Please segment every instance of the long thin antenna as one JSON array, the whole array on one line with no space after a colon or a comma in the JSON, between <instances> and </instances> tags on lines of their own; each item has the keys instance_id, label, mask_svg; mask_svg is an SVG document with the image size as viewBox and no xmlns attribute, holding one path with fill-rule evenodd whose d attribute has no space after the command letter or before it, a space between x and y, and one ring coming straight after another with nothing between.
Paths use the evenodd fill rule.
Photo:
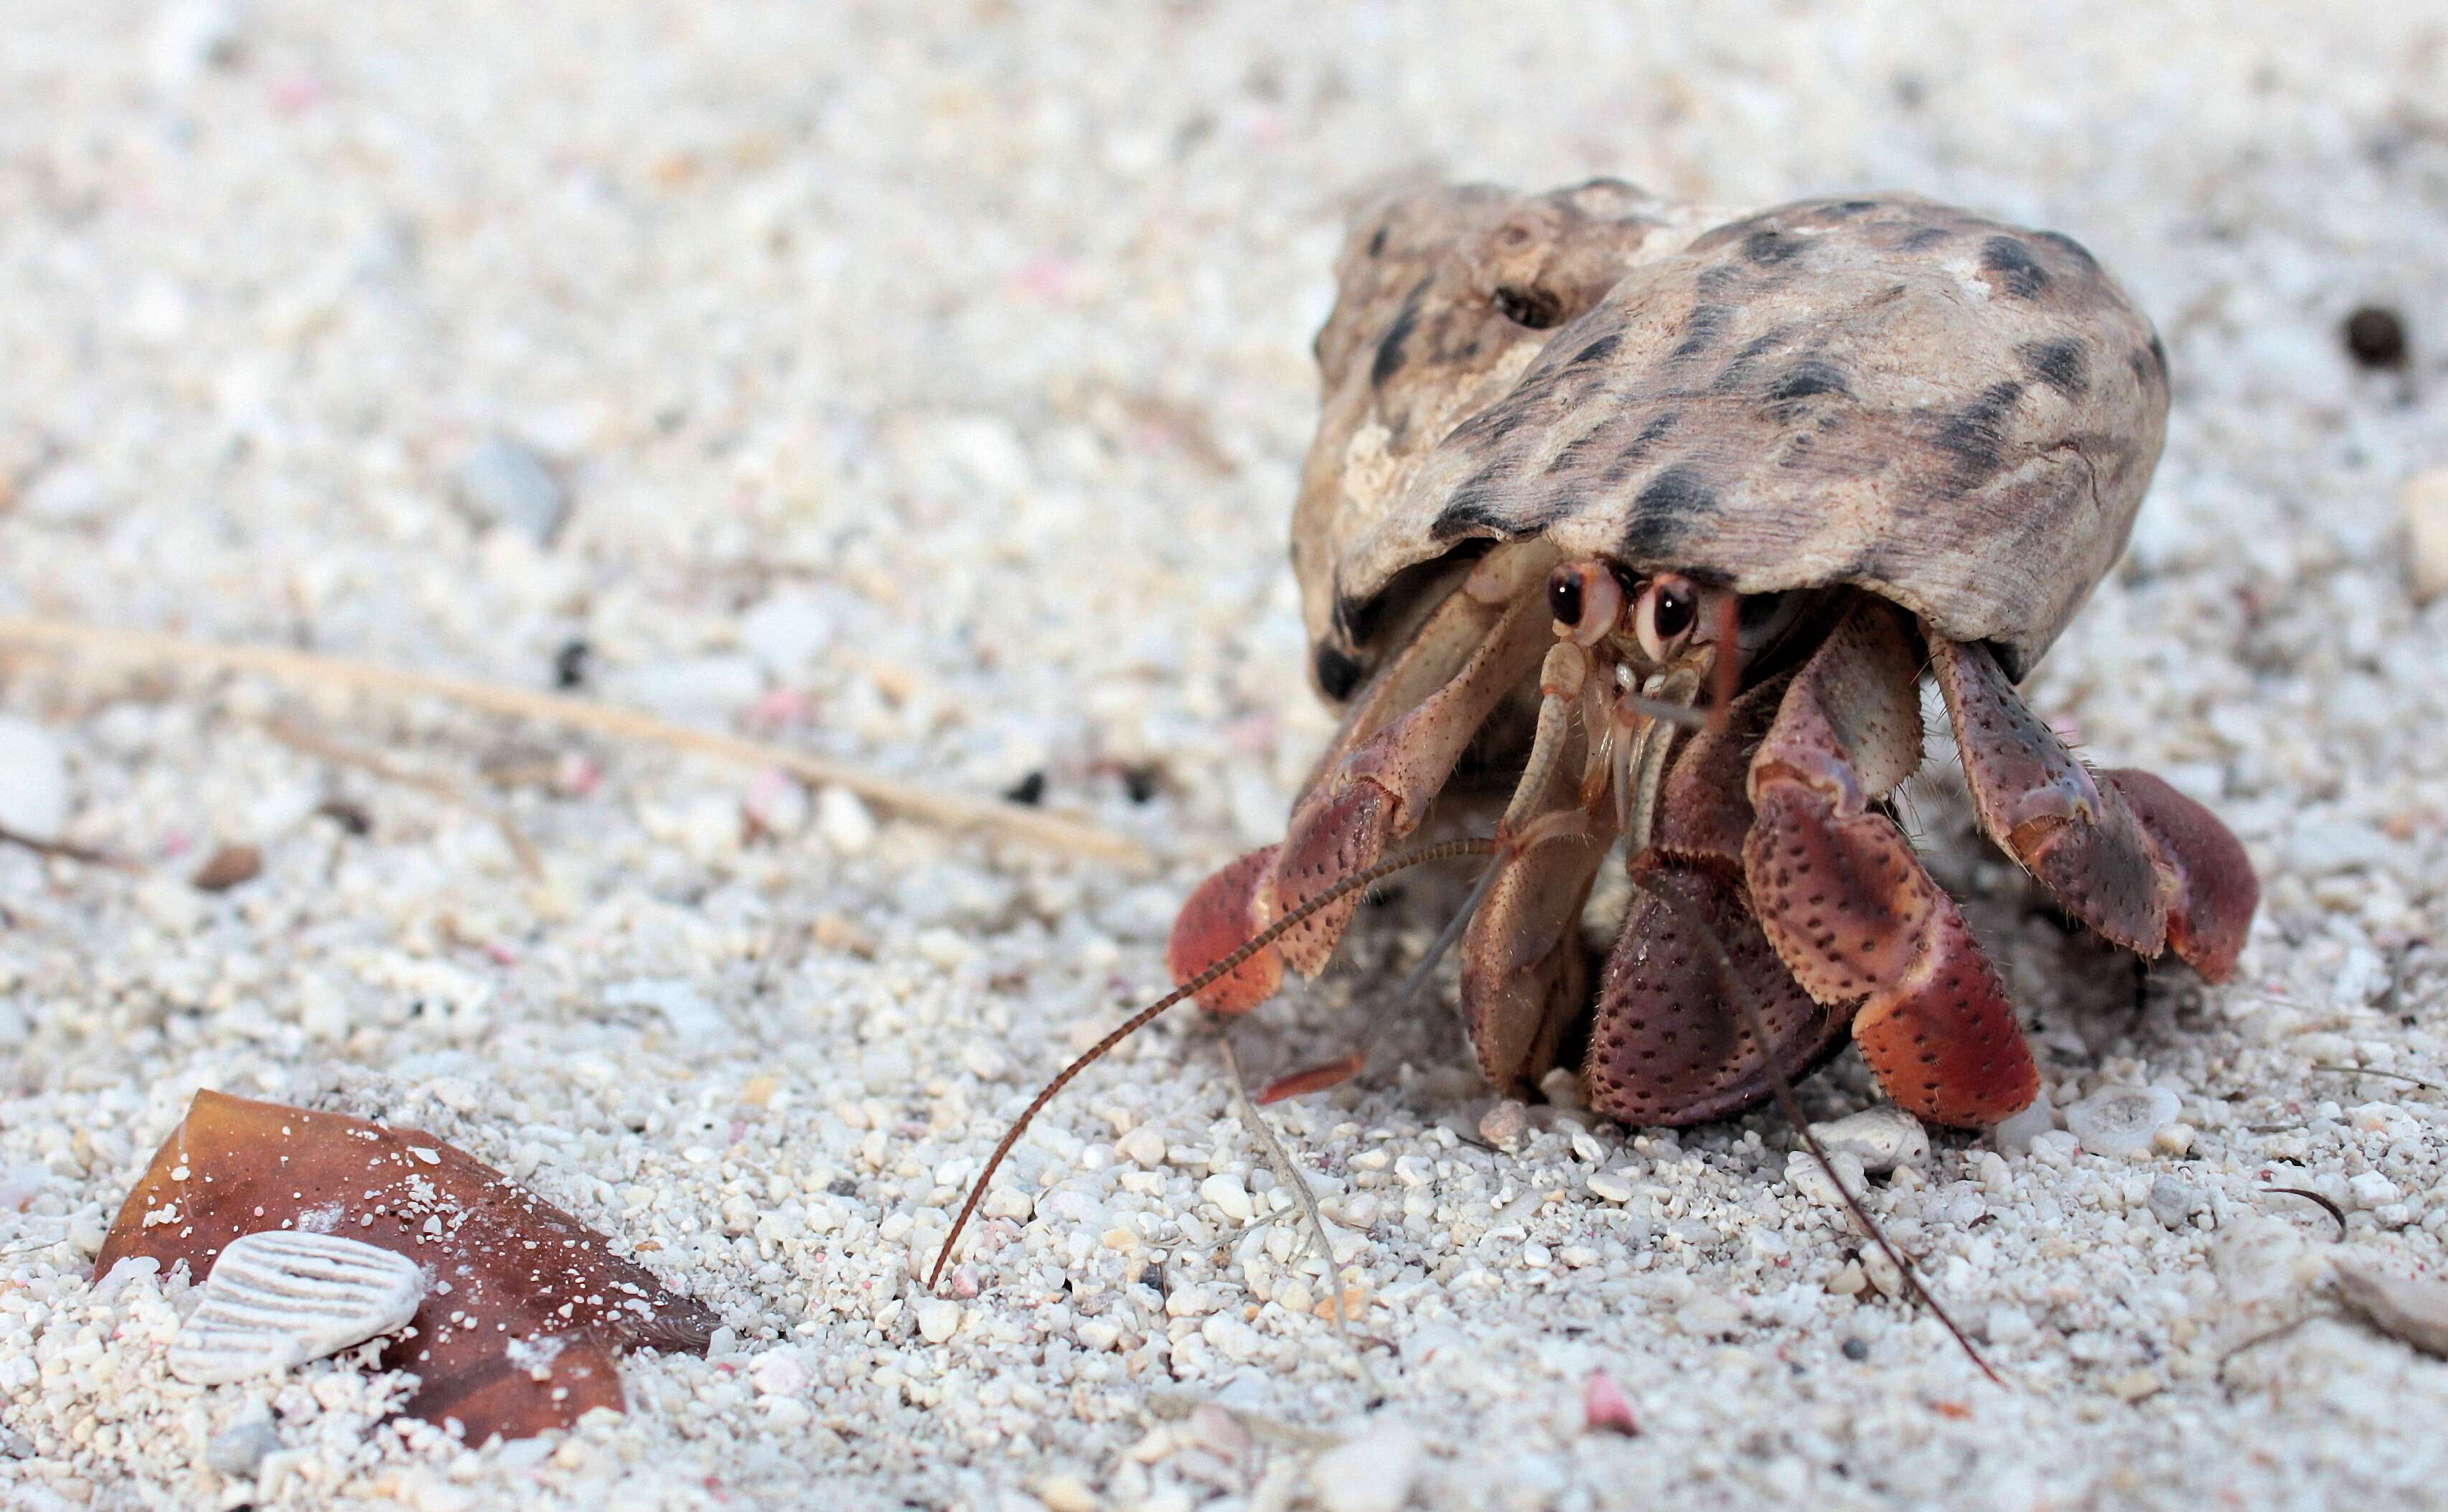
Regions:
<instances>
[{"instance_id":1,"label":"long thin antenna","mask_svg":"<svg viewBox=\"0 0 2448 1512\"><path fill-rule=\"evenodd\" d=\"M1692 927L1710 951L1744 1019L1745 1024L1769 1071L1779 1109L1797 1132L1856 1222L1865 1231L1918 1300L1930 1310L1975 1365L1994 1383L2001 1387L2006 1384L1939 1302L1836 1171L1800 1104L1790 1081L1772 1052L1765 1022L1712 922L1669 890L1635 857L1630 870L1635 883Z\"/></svg>"},{"instance_id":2,"label":"long thin antenna","mask_svg":"<svg viewBox=\"0 0 2448 1512\"><path fill-rule=\"evenodd\" d=\"M1492 855L1501 848L1499 840L1486 837L1472 837L1441 842L1407 852L1342 879L1264 928L1239 947L1122 1023L1060 1071L1041 1091L1000 1139L980 1176L975 1179L928 1276L928 1289L934 1290L959 1237L985 1195L990 1179L1035 1118L1071 1081L1142 1026L1234 970L1286 933L1323 909L1389 875L1422 864L1468 854Z\"/></svg>"}]
</instances>

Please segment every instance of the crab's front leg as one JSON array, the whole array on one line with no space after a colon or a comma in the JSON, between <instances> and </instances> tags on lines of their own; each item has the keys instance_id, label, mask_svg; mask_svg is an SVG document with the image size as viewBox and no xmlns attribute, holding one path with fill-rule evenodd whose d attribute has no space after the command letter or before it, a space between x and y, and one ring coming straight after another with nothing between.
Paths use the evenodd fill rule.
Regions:
<instances>
[{"instance_id":1,"label":"crab's front leg","mask_svg":"<svg viewBox=\"0 0 2448 1512\"><path fill-rule=\"evenodd\" d=\"M1388 844L1414 831L1491 714L1535 674L1553 635L1537 587L1553 559L1552 549L1533 545L1490 554L1371 682L1297 800L1283 843L1247 853L1208 878L1183 906L1171 938L1167 961L1176 982L1187 982L1302 905L1379 860ZM1326 966L1359 903L1355 896L1322 909L1197 995L1212 1012L1244 1012L1273 995L1287 966L1311 976Z\"/></svg>"},{"instance_id":2,"label":"crab's front leg","mask_svg":"<svg viewBox=\"0 0 2448 1512\"><path fill-rule=\"evenodd\" d=\"M1743 849L1744 871L1763 931L1796 980L1822 1005L1855 1004L1852 1035L1882 1085L1900 1106L1935 1122L1966 1127L1992 1125L2028 1105L2037 1091L2037 1072L2002 986L1955 904L1932 879L1895 823L1875 805L1920 763L1918 654L1895 609L1865 603L1832 634L1795 679L1750 767L1749 791L1756 817Z\"/></svg>"},{"instance_id":3,"label":"crab's front leg","mask_svg":"<svg viewBox=\"0 0 2448 1512\"><path fill-rule=\"evenodd\" d=\"M2212 982L2231 973L2258 902L2257 880L2241 845L2216 817L2152 774L2131 770L2093 771L2024 703L1986 648L1931 637L1932 660L1957 738L1980 828L2047 887L2065 908L2103 936L2148 958L2169 948Z\"/></svg>"}]
</instances>

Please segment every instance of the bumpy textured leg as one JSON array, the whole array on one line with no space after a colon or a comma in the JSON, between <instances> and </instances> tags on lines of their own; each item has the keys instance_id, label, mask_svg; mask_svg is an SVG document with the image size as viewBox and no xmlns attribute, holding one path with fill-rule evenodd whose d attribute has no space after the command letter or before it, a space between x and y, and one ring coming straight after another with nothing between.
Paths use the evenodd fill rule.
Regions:
<instances>
[{"instance_id":1,"label":"bumpy textured leg","mask_svg":"<svg viewBox=\"0 0 2448 1512\"><path fill-rule=\"evenodd\" d=\"M1728 1116L1771 1095L1773 1068L1797 1079L1843 1043L1847 1013L1814 1003L1769 947L1745 894L1740 848L1753 819L1744 782L1750 756L1777 710L1786 683L1779 679L1738 699L1725 726L1695 733L1676 752L1661 793L1650 857L1634 865L1674 901L1670 905L1642 888L1604 967L1582 1075L1584 1097L1595 1110L1633 1124L1681 1125ZM1746 992L1769 1033L1766 1052L1754 1043L1732 991ZM1738 981L1729 985L1703 930L1724 947Z\"/></svg>"},{"instance_id":2,"label":"bumpy textured leg","mask_svg":"<svg viewBox=\"0 0 2448 1512\"><path fill-rule=\"evenodd\" d=\"M1499 603L1456 591L1433 613L1355 704L1295 806L1284 843L1241 856L1200 885L1176 919L1167 956L1176 983L1189 980L1310 898L1381 859L1387 844L1413 830L1490 713L1535 670L1553 638L1541 598L1511 583L1497 584ZM1289 931L1267 951L1198 995L1202 1005L1215 1011L1243 1011L1272 995L1287 966L1310 975L1324 967L1359 903L1354 895ZM1536 585L1529 573L1542 559L1530 557L1513 574Z\"/></svg>"},{"instance_id":3,"label":"bumpy textured leg","mask_svg":"<svg viewBox=\"0 0 2448 1512\"><path fill-rule=\"evenodd\" d=\"M1791 1080L1806 1073L1843 1041L1846 1014L1813 1001L1779 960L1747 903L1741 879L1725 868L1653 855L1646 875L1675 901L1672 907L1643 889L1604 967L1581 1083L1593 1110L1629 1124L1675 1126L1721 1119L1769 1097L1773 1087L1771 1065ZM1703 931L1722 946L1769 1036L1766 1050L1756 1043Z\"/></svg>"},{"instance_id":4,"label":"bumpy textured leg","mask_svg":"<svg viewBox=\"0 0 2448 1512\"><path fill-rule=\"evenodd\" d=\"M2105 785L2022 700L1986 648L1930 637L1933 667L1958 739L1962 765L1981 829L2041 881L2069 911L2110 941L2150 958L2159 954L2166 941L2167 916L2160 868L2134 811L2114 785Z\"/></svg>"},{"instance_id":5,"label":"bumpy textured leg","mask_svg":"<svg viewBox=\"0 0 2448 1512\"><path fill-rule=\"evenodd\" d=\"M1552 639L1544 603L1533 595L1509 607L1485 634L1459 671L1418 704L1384 725L1316 777L1294 810L1276 861L1271 919L1281 917L1344 878L1381 860L1387 845L1415 830L1461 758L1495 709L1535 674ZM1286 961L1307 976L1324 969L1358 905L1354 895L1285 934L1279 947Z\"/></svg>"},{"instance_id":6,"label":"bumpy textured leg","mask_svg":"<svg viewBox=\"0 0 2448 1512\"><path fill-rule=\"evenodd\" d=\"M1750 792L1757 817L1744 847L1745 871L1763 929L1787 967L1814 1000L1830 1006L1856 1003L1852 1035L1882 1084L1898 1104L1927 1120L1968 1128L1995 1123L2030 1104L2038 1077L2003 989L1955 905L1930 877L1895 824L1872 805L1919 762L1917 657L1893 610L1874 603L1849 617L1796 678L1750 768Z\"/></svg>"},{"instance_id":7,"label":"bumpy textured leg","mask_svg":"<svg viewBox=\"0 0 2448 1512\"><path fill-rule=\"evenodd\" d=\"M2166 906L2168 947L2209 982L2224 981L2232 973L2258 902L2258 880L2240 842L2214 815L2150 772L2114 768L2096 774L2103 785L2116 792L2132 808L2156 861Z\"/></svg>"}]
</instances>

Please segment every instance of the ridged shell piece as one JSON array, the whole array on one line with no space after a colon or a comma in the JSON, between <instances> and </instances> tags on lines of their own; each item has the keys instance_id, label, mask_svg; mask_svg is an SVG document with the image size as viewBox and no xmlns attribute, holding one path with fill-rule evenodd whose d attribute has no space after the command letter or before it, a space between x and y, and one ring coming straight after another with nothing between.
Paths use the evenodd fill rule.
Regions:
<instances>
[{"instance_id":1,"label":"ridged shell piece","mask_svg":"<svg viewBox=\"0 0 2448 1512\"><path fill-rule=\"evenodd\" d=\"M217 1385L285 1370L399 1329L412 1318L428 1289L423 1270L398 1254L354 1239L313 1233L277 1231L247 1234L229 1243L214 1265L196 1307L181 1328L169 1352L169 1368L179 1379L200 1385Z\"/></svg>"}]
</instances>

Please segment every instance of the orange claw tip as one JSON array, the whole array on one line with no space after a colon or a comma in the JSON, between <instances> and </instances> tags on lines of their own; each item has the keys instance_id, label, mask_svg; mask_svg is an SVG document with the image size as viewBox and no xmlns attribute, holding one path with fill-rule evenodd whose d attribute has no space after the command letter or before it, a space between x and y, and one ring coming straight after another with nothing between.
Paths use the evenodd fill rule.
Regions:
<instances>
[{"instance_id":1,"label":"orange claw tip","mask_svg":"<svg viewBox=\"0 0 2448 1512\"><path fill-rule=\"evenodd\" d=\"M1276 848L1272 846L1247 853L1214 873L1192 893L1177 916L1168 946L1168 964L1176 986L1185 986L1248 943L1265 927L1256 910L1259 894L1272 881ZM1272 944L1198 991L1195 1000L1212 1012L1230 1014L1245 1012L1272 998L1281 986L1284 957Z\"/></svg>"},{"instance_id":2,"label":"orange claw tip","mask_svg":"<svg viewBox=\"0 0 2448 1512\"><path fill-rule=\"evenodd\" d=\"M1333 1062L1285 1076L1270 1083L1255 1099L1262 1105L1324 1090L1351 1080L1364 1070L1366 1060L1364 1051L1356 1049Z\"/></svg>"},{"instance_id":3,"label":"orange claw tip","mask_svg":"<svg viewBox=\"0 0 2448 1512\"><path fill-rule=\"evenodd\" d=\"M2121 768L2098 774L2123 796L2140 823L2163 870L2162 885L2170 890L2167 947L2209 982L2223 982L2233 972L2260 898L2257 877L2240 841L2209 811L2150 772Z\"/></svg>"}]
</instances>

